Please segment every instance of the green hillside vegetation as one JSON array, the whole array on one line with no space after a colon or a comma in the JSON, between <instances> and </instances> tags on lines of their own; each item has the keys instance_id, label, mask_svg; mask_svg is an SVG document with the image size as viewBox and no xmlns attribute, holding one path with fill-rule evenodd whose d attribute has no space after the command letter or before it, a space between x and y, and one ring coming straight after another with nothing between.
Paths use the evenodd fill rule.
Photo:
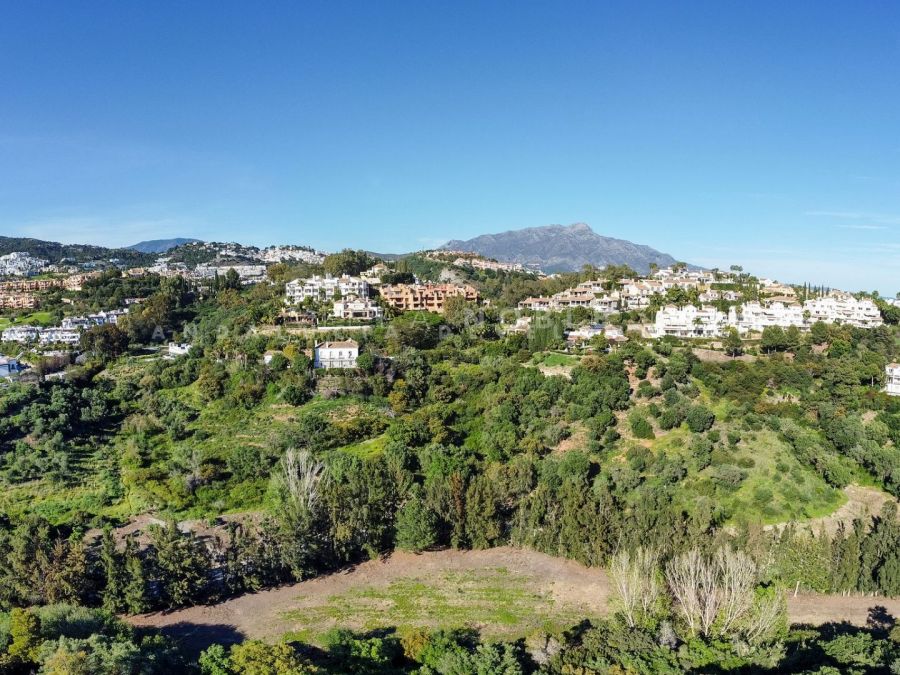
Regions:
<instances>
[{"instance_id":1,"label":"green hillside vegetation","mask_svg":"<svg viewBox=\"0 0 900 675\"><path fill-rule=\"evenodd\" d=\"M314 370L307 353L316 339L347 338L350 332L304 336L270 328L283 303L279 284L243 288L227 283L192 286L177 278L147 282L147 299L110 332L115 340L85 340L86 363L68 368L65 380L13 384L0 390L0 560L0 608L24 608L66 602L130 613L198 604L318 575L390 552L518 546L603 567L624 552L652 551L654 575L684 555L708 555L724 545L750 558L756 574L747 588L754 612L773 612L763 631L740 626L697 631L670 603L640 620L646 646L630 644L614 655L605 652L622 616L558 638L567 646L567 668L588 662L626 664L640 652L656 666L698 670L711 663L776 669L789 652L782 611L769 603L781 588L900 595L900 530L894 503L831 534L805 531L801 522L837 510L851 483L867 483L900 497L900 401L878 392L886 363L899 357L897 327L868 330L821 325L753 360L701 361L686 343L632 338L612 352L560 353L563 333L581 314L537 322L528 334L503 335L499 306L482 308L474 324L457 303L443 316L408 313L353 337L362 345L357 368L328 372ZM491 627L546 625L554 631L580 617L531 612L533 597L506 593L507 609L483 615ZM431 614L398 613L398 622L443 624L441 615L465 619L439 590L398 587L373 600L398 604L405 591L429 604ZM172 519L167 525L148 527L139 536L82 541L86 529L120 526L148 513ZM135 288L112 273L78 295L77 302L114 298ZM372 647L367 636L310 635L331 655ZM230 513L209 541L178 529L175 520L194 519L212 525ZM156 328L168 339L193 343L190 355L163 359ZM358 597L334 601L331 619L361 611ZM532 283L511 275L499 299ZM537 366L565 366L566 375L544 375ZM758 526L791 520L801 524L773 531ZM349 252L332 264L368 264ZM478 653L478 636L460 646L468 655ZM662 647L656 637L665 622L672 635ZM385 637L378 648L400 649Z\"/></svg>"}]
</instances>

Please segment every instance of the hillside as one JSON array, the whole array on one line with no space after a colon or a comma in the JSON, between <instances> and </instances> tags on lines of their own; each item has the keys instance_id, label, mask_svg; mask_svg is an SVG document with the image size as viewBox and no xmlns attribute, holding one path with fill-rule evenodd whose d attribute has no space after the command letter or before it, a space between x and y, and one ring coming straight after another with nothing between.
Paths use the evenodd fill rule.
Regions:
<instances>
[{"instance_id":1,"label":"hillside","mask_svg":"<svg viewBox=\"0 0 900 675\"><path fill-rule=\"evenodd\" d=\"M547 272L575 271L587 264L599 267L610 265L629 265L638 272L647 273L651 262L663 267L673 264L677 261L671 256L645 245L641 245L625 240L601 236L594 232L587 224L578 223L569 226L553 225L482 235L465 241L453 240L444 245L444 249L476 252L484 256L506 262L516 262L541 269Z\"/></svg>"},{"instance_id":2,"label":"hillside","mask_svg":"<svg viewBox=\"0 0 900 675\"><path fill-rule=\"evenodd\" d=\"M189 238L171 238L169 239L161 239L141 241L128 247L130 249L143 253L162 253L180 245L199 242L200 240Z\"/></svg>"},{"instance_id":3,"label":"hillside","mask_svg":"<svg viewBox=\"0 0 900 675\"><path fill-rule=\"evenodd\" d=\"M53 263L57 263L63 260L76 263L80 263L92 261L105 261L113 259L126 263L140 264L146 258L141 252L130 249L118 249L82 244L65 244L31 238L10 237L0 236L0 255L16 252L25 252Z\"/></svg>"}]
</instances>

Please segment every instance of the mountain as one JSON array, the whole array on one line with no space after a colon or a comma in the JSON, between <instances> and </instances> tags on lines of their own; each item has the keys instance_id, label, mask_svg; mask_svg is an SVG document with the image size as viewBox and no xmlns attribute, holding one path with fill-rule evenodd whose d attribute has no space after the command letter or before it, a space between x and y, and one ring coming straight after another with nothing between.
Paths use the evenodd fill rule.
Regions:
<instances>
[{"instance_id":1,"label":"mountain","mask_svg":"<svg viewBox=\"0 0 900 675\"><path fill-rule=\"evenodd\" d=\"M169 239L162 239L142 241L128 247L129 248L144 253L162 253L181 245L189 243L195 243L201 241L193 238L173 238Z\"/></svg>"},{"instance_id":2,"label":"mountain","mask_svg":"<svg viewBox=\"0 0 900 675\"><path fill-rule=\"evenodd\" d=\"M145 256L139 251L127 248L116 249L98 246L82 244L65 244L31 238L11 237L0 236L0 255L16 252L25 252L54 264L64 260L68 262L80 263L94 261L107 261L114 259L122 263L131 264L140 264L145 262Z\"/></svg>"},{"instance_id":3,"label":"mountain","mask_svg":"<svg viewBox=\"0 0 900 675\"><path fill-rule=\"evenodd\" d=\"M441 247L450 250L469 251L504 262L516 262L548 272L574 271L586 264L599 266L627 264L639 273L648 273L651 262L663 267L674 264L676 260L671 256L644 245L636 244L626 240L607 237L596 234L587 224L579 223L568 226L553 225L508 231L503 233L482 235L466 241L453 240Z\"/></svg>"}]
</instances>

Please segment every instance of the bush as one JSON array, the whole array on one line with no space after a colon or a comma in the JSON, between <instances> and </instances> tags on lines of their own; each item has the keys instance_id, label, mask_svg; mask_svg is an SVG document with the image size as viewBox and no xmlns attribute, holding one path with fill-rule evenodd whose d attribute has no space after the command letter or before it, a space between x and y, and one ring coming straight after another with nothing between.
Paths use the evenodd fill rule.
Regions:
<instances>
[{"instance_id":1,"label":"bush","mask_svg":"<svg viewBox=\"0 0 900 675\"><path fill-rule=\"evenodd\" d=\"M655 436L652 426L645 417L638 415L632 415L629 420L630 427L633 434L636 438L647 439L653 439Z\"/></svg>"},{"instance_id":2,"label":"bush","mask_svg":"<svg viewBox=\"0 0 900 675\"><path fill-rule=\"evenodd\" d=\"M713 425L715 421L715 415L705 406L698 405L690 408L687 415L686 420L690 429L695 433L701 433L710 429Z\"/></svg>"}]
</instances>

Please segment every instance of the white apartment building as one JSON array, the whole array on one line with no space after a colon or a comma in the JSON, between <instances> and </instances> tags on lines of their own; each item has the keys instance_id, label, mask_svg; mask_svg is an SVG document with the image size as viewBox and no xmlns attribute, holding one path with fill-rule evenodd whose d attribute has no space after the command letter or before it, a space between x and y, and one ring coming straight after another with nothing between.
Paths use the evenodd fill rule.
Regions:
<instances>
[{"instance_id":1,"label":"white apartment building","mask_svg":"<svg viewBox=\"0 0 900 675\"><path fill-rule=\"evenodd\" d=\"M41 330L39 336L39 341L41 345L61 343L59 344L75 345L80 342L81 334L81 329L68 329L60 327L54 327Z\"/></svg>"},{"instance_id":2,"label":"white apartment building","mask_svg":"<svg viewBox=\"0 0 900 675\"><path fill-rule=\"evenodd\" d=\"M687 305L680 308L673 305L667 305L657 312L654 326L650 331L655 337L672 336L681 338L700 337L715 337L721 335L729 320L729 315L720 311L714 307L706 306L699 308L692 305Z\"/></svg>"},{"instance_id":3,"label":"white apartment building","mask_svg":"<svg viewBox=\"0 0 900 675\"><path fill-rule=\"evenodd\" d=\"M370 285L365 279L346 275L335 277L328 275L324 277L317 275L307 279L297 279L287 283L285 289L287 302L294 304L299 303L306 299L311 298L318 301L333 298L337 292L342 297L353 296L363 298L370 296Z\"/></svg>"},{"instance_id":4,"label":"white apartment building","mask_svg":"<svg viewBox=\"0 0 900 675\"><path fill-rule=\"evenodd\" d=\"M656 336L673 335L680 337L713 337L721 335L725 327L735 327L740 333L761 332L767 327L775 326L785 328L795 326L802 330L808 330L815 322L839 323L862 328L871 328L883 324L878 308L868 299L858 300L846 294L842 294L807 301L803 304L775 302L769 303L750 302L731 307L727 314L716 311L713 307L705 306L699 309L691 305L680 308L669 305L658 311L651 333Z\"/></svg>"},{"instance_id":5,"label":"white apartment building","mask_svg":"<svg viewBox=\"0 0 900 675\"><path fill-rule=\"evenodd\" d=\"M887 394L894 396L900 396L900 363L891 363L886 366L886 385L885 390Z\"/></svg>"},{"instance_id":6,"label":"white apartment building","mask_svg":"<svg viewBox=\"0 0 900 675\"><path fill-rule=\"evenodd\" d=\"M785 328L792 326L806 327L805 311L803 305L774 302L767 305L756 302L749 302L739 306L730 307L728 314L728 325L736 327L740 333L753 332L761 332L765 327L774 326Z\"/></svg>"},{"instance_id":7,"label":"white apartment building","mask_svg":"<svg viewBox=\"0 0 900 675\"><path fill-rule=\"evenodd\" d=\"M84 316L66 317L62 319L60 327L64 329L86 329L95 326L110 324L116 325L120 317L128 314L128 309L123 309L111 310L107 312L103 311L97 313Z\"/></svg>"},{"instance_id":8,"label":"white apartment building","mask_svg":"<svg viewBox=\"0 0 900 675\"><path fill-rule=\"evenodd\" d=\"M367 298L347 298L335 302L333 308L333 317L341 319L373 320L383 317L383 309L371 300Z\"/></svg>"},{"instance_id":9,"label":"white apartment building","mask_svg":"<svg viewBox=\"0 0 900 675\"><path fill-rule=\"evenodd\" d=\"M1 337L3 342L15 342L24 343L37 341L41 332L41 328L28 325L22 325L18 326L13 326L8 328L3 331Z\"/></svg>"},{"instance_id":10,"label":"white apartment building","mask_svg":"<svg viewBox=\"0 0 900 675\"><path fill-rule=\"evenodd\" d=\"M805 302L803 306L805 311L809 312L810 321L814 323L819 320L829 323L840 323L862 328L869 328L879 326L883 323L880 311L873 301L868 299L859 300L848 294L833 294L825 297L812 299Z\"/></svg>"},{"instance_id":11,"label":"white apartment building","mask_svg":"<svg viewBox=\"0 0 900 675\"><path fill-rule=\"evenodd\" d=\"M359 354L359 346L357 342L353 340L347 340L343 341L337 341L320 343L315 346L314 367L327 369L334 368L354 368Z\"/></svg>"},{"instance_id":12,"label":"white apartment building","mask_svg":"<svg viewBox=\"0 0 900 675\"><path fill-rule=\"evenodd\" d=\"M217 276L224 277L230 270L234 270L243 284L249 284L256 283L266 280L266 265L243 264L223 265L214 266L203 264L199 264L195 268L190 276L196 279L210 279Z\"/></svg>"}]
</instances>

